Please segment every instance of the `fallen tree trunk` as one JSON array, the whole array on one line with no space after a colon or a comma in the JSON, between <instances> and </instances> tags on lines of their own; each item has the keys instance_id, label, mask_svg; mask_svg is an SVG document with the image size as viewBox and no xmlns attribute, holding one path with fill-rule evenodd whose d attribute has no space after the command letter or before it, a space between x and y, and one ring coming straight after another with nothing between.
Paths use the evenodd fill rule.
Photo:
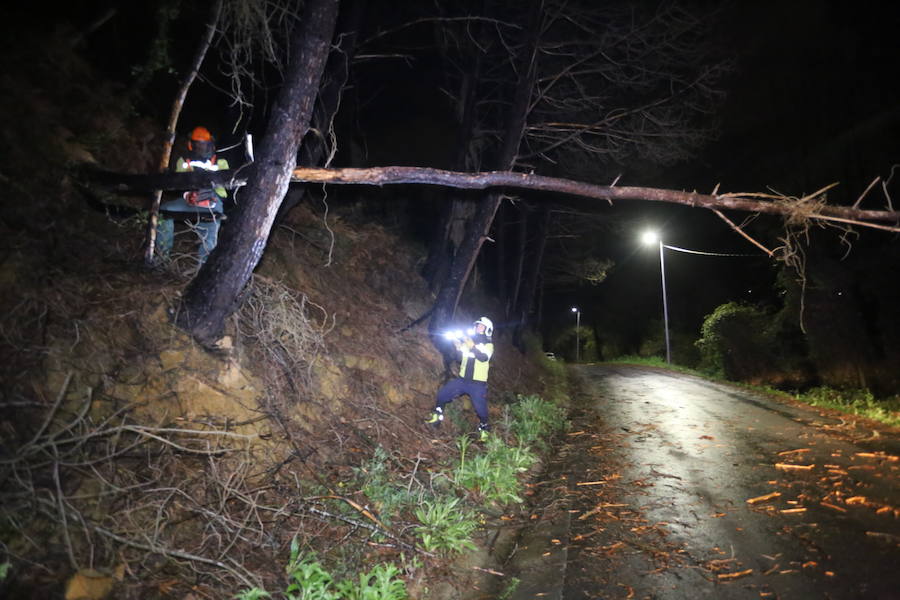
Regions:
<instances>
[{"instance_id":1,"label":"fallen tree trunk","mask_svg":"<svg viewBox=\"0 0 900 600\"><path fill-rule=\"evenodd\" d=\"M727 210L803 217L844 222L893 231L900 231L900 212L892 210L875 210L825 204L820 196L836 184L802 198L794 198L765 193L704 193L631 186L608 186L525 173L507 172L483 172L467 173L420 167L389 166L366 168L295 168L291 177L292 183L320 183L340 185L373 185L378 186L408 184L431 185L467 189L482 189L501 187L535 190L615 202L629 200L664 202L714 210ZM252 173L252 166L236 170L214 173L204 172L145 175L134 175L94 171L88 175L95 181L112 185L120 191L172 190L196 188L211 182L232 188L244 185Z\"/></svg>"},{"instance_id":2,"label":"fallen tree trunk","mask_svg":"<svg viewBox=\"0 0 900 600\"><path fill-rule=\"evenodd\" d=\"M720 193L708 194L656 188L625 186L607 186L524 173L498 172L463 173L419 167L374 167L362 169L316 169L298 168L293 171L292 181L298 182L365 185L425 184L470 189L482 189L494 187L508 187L559 193L588 198L607 200L611 204L616 200L636 200L665 202L709 209L721 209L784 215L793 215L798 213L798 203L805 203L808 210L804 211L804 217L851 221L871 226L871 222L900 224L900 212L888 210L866 210L852 207L828 205L816 200L825 190L800 198L793 199L772 194L750 193ZM895 232L898 227L888 227Z\"/></svg>"}]
</instances>

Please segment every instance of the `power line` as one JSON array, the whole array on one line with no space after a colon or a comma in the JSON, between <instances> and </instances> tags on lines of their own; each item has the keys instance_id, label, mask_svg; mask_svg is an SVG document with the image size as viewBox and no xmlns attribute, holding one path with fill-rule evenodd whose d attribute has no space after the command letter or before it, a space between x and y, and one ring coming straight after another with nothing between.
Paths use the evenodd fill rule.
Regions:
<instances>
[{"instance_id":1,"label":"power line","mask_svg":"<svg viewBox=\"0 0 900 600\"><path fill-rule=\"evenodd\" d=\"M687 249L663 244L663 247L668 249L686 253L708 256L727 257L761 257L767 255L761 254L749 254L727 253L706 252Z\"/></svg>"}]
</instances>

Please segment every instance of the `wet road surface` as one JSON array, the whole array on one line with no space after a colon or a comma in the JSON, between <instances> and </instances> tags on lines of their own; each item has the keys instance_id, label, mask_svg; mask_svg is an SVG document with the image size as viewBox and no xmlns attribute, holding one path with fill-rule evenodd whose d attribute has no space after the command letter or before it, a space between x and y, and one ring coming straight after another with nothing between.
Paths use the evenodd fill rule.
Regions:
<instances>
[{"instance_id":1,"label":"wet road surface","mask_svg":"<svg viewBox=\"0 0 900 600\"><path fill-rule=\"evenodd\" d=\"M757 394L689 376L640 367L600 365L574 367L582 392L576 403L574 427L549 466L546 477L533 485L534 521L548 531L521 543L507 569L520 575L522 582L513 598L654 598L658 599L731 598L853 598L900 599L900 444L897 436L804 407L777 402Z\"/></svg>"}]
</instances>

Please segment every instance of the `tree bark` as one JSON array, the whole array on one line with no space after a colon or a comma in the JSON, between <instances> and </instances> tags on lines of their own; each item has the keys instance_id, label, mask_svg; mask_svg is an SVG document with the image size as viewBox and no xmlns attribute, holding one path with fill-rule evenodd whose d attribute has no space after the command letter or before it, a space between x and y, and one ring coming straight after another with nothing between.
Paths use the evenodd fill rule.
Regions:
<instances>
[{"instance_id":1,"label":"tree bark","mask_svg":"<svg viewBox=\"0 0 900 600\"><path fill-rule=\"evenodd\" d=\"M295 169L292 181L305 182L366 185L423 184L471 189L508 188L544 191L607 201L611 206L616 201L644 201L663 202L713 210L720 209L779 215L794 215L798 212L788 199L766 194L736 192L707 194L647 187L599 185L567 179L524 173L493 171L495 172L463 173L419 167L376 167L365 169ZM825 204L811 207L803 214L810 219L832 220L893 231L900 231L897 226L880 226L876 223L894 223L900 225L900 211L859 209L852 207Z\"/></svg>"},{"instance_id":2,"label":"tree bark","mask_svg":"<svg viewBox=\"0 0 900 600\"><path fill-rule=\"evenodd\" d=\"M175 322L202 344L211 345L222 336L225 319L237 308L239 297L262 255L278 208L288 188L300 144L308 128L316 95L330 46L337 16L338 0L310 0L306 5L304 17L292 40L287 70L263 139L254 177L250 181L236 212L223 232L220 242L186 290Z\"/></svg>"},{"instance_id":3,"label":"tree bark","mask_svg":"<svg viewBox=\"0 0 900 600\"><path fill-rule=\"evenodd\" d=\"M433 290L446 277L455 254L463 236L456 231L461 229L457 224L459 219L468 219L475 212L470 207L471 201L459 197L458 193L449 192L449 200L441 210L441 217L431 241L427 258L422 273ZM475 123L477 93L481 74L481 57L476 48L473 72L462 77L460 94L463 99L460 113L458 135L456 142L457 153L454 159L454 168L463 171L468 170L467 158L469 154Z\"/></svg>"},{"instance_id":4,"label":"tree bark","mask_svg":"<svg viewBox=\"0 0 900 600\"><path fill-rule=\"evenodd\" d=\"M516 305L515 312L517 316L514 337L514 342L520 349L524 349L523 340L523 334L529 323L541 273L550 221L550 208L546 205L542 205L536 233L537 241L534 247L533 253L528 262L528 271L522 282L522 291L518 295L519 301Z\"/></svg>"},{"instance_id":5,"label":"tree bark","mask_svg":"<svg viewBox=\"0 0 900 600\"><path fill-rule=\"evenodd\" d=\"M447 278L443 283L437 297L429 329L432 333L444 327L452 320L464 287L483 243L487 237L503 195L498 191L493 191L480 201L475 216L467 225L466 234L456 253ZM515 158L524 133L536 76L536 56L543 4L542 0L533 0L530 17L519 65L520 76L513 95L509 116L504 129L504 142L498 155L497 164L503 169L511 169L515 163Z\"/></svg>"},{"instance_id":6,"label":"tree bark","mask_svg":"<svg viewBox=\"0 0 900 600\"><path fill-rule=\"evenodd\" d=\"M517 231L517 238L516 242L517 246L512 292L509 299L508 313L512 314L516 312L520 302L520 294L522 290L522 282L527 251L527 246L529 215L529 211L522 201L518 208L517 213L519 217Z\"/></svg>"},{"instance_id":7,"label":"tree bark","mask_svg":"<svg viewBox=\"0 0 900 600\"><path fill-rule=\"evenodd\" d=\"M322 183L340 185L429 185L467 189L506 188L549 192L605 201L612 205L617 201L641 201L662 202L712 210L729 210L777 215L796 215L797 211L788 199L769 194L736 192L707 194L677 190L631 186L608 186L532 174L500 171L467 173L420 167L391 166L385 167L329 169L300 167L291 172L291 181L297 183ZM256 169L250 168L245 171L212 173L202 172L141 175L85 170L84 175L94 181L111 186L117 191L126 192L187 189L216 183L232 189L246 185ZM804 215L808 219L832 220L891 231L900 231L900 211L863 209L847 206L821 204L810 208Z\"/></svg>"},{"instance_id":8,"label":"tree bark","mask_svg":"<svg viewBox=\"0 0 900 600\"><path fill-rule=\"evenodd\" d=\"M329 54L323 75L321 88L314 105L310 128L311 135L305 135L299 150L298 165L305 166L329 165L330 158L324 155L328 149L334 118L340 107L343 92L350 74L350 65L356 50L357 39L367 4L366 0L356 0L342 5L346 10L339 11L336 30L335 47ZM301 201L305 193L305 187L301 187L297 192L289 195L282 204L277 213L276 222L280 222L289 211Z\"/></svg>"}]
</instances>

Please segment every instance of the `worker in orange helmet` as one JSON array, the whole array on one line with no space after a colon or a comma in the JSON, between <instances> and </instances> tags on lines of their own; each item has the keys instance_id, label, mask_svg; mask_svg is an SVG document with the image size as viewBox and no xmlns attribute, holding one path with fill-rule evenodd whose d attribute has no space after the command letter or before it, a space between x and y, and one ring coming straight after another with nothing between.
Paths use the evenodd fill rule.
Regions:
<instances>
[{"instance_id":1,"label":"worker in orange helmet","mask_svg":"<svg viewBox=\"0 0 900 600\"><path fill-rule=\"evenodd\" d=\"M168 256L172 248L174 239L174 219L187 221L199 237L200 243L198 254L198 262L202 265L217 243L220 222L224 219L223 202L227 197L227 190L220 185L211 185L206 188L184 192L181 197L162 203L160 207L160 216L157 229L157 250L160 256ZM207 128L198 126L191 131L187 144L187 152L184 157L179 157L175 163L175 172L189 172L199 169L207 171L229 170L228 160L216 157L215 139Z\"/></svg>"}]
</instances>

